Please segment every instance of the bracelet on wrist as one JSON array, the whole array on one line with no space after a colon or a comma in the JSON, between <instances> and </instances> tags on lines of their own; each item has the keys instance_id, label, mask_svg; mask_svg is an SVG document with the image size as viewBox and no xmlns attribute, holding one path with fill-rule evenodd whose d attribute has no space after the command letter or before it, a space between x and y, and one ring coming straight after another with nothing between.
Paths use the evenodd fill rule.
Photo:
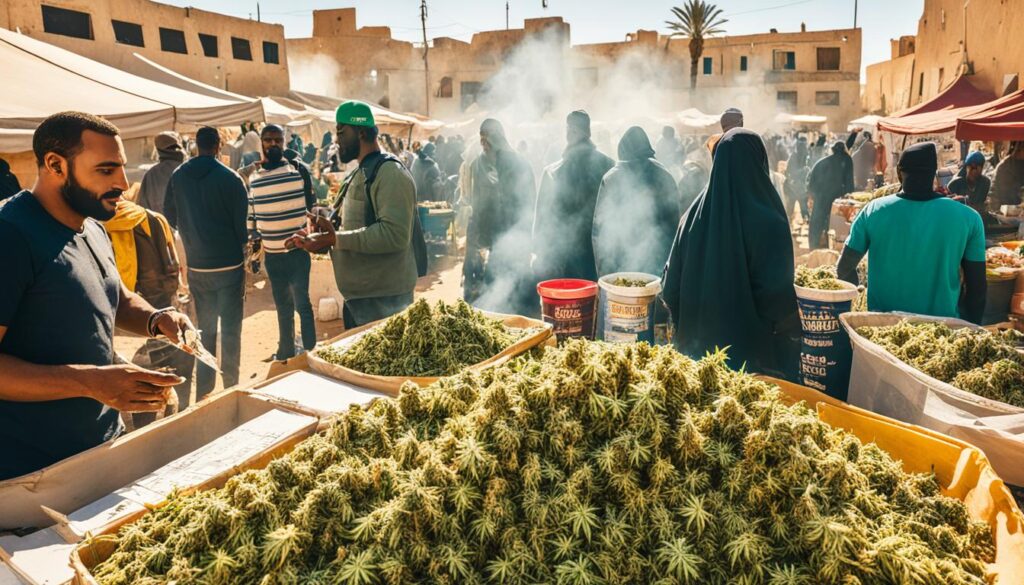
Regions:
<instances>
[{"instance_id":1,"label":"bracelet on wrist","mask_svg":"<svg viewBox=\"0 0 1024 585\"><path fill-rule=\"evenodd\" d=\"M159 334L156 330L156 322L159 317L164 314L173 311L174 307L164 307L166 308L159 309L150 314L148 320L146 329L149 337L155 337Z\"/></svg>"}]
</instances>

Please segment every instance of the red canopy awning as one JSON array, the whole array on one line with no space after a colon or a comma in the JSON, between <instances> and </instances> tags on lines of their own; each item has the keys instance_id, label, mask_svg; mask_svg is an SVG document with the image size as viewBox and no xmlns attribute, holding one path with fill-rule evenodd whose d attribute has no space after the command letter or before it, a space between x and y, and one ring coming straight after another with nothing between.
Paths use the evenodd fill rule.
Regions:
<instances>
[{"instance_id":1,"label":"red canopy awning","mask_svg":"<svg viewBox=\"0 0 1024 585\"><path fill-rule=\"evenodd\" d=\"M954 80L950 85L928 101L895 113L889 118L896 118L944 110L948 110L977 105L991 101L996 97L993 93L976 88L966 77L961 75Z\"/></svg>"},{"instance_id":2,"label":"red canopy awning","mask_svg":"<svg viewBox=\"0 0 1024 585\"><path fill-rule=\"evenodd\" d=\"M977 89L965 77L960 76L950 86L928 101L888 117L882 118L878 121L878 130L904 135L938 134L955 131L958 118L971 115L985 109L994 98L991 93Z\"/></svg>"},{"instance_id":3,"label":"red canopy awning","mask_svg":"<svg viewBox=\"0 0 1024 585\"><path fill-rule=\"evenodd\" d=\"M956 125L956 136L958 140L1014 141L1024 140L1024 89L992 102L989 107L982 111L959 118Z\"/></svg>"}]
</instances>

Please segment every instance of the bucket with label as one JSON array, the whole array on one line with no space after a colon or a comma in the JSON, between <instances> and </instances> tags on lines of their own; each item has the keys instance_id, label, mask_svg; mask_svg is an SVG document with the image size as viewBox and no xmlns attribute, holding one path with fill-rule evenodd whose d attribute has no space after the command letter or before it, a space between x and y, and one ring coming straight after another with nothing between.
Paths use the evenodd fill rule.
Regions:
<instances>
[{"instance_id":1,"label":"bucket with label","mask_svg":"<svg viewBox=\"0 0 1024 585\"><path fill-rule=\"evenodd\" d=\"M552 324L558 342L570 337L580 337L593 340L594 336L598 286L596 282L580 279L556 279L540 282L536 287L540 296L543 321Z\"/></svg>"},{"instance_id":2,"label":"bucket with label","mask_svg":"<svg viewBox=\"0 0 1024 585\"><path fill-rule=\"evenodd\" d=\"M621 272L607 275L599 279L600 294L599 305L598 338L609 342L618 343L642 342L655 343L655 304L661 289L661 281L659 277L650 274L633 272Z\"/></svg>"},{"instance_id":3,"label":"bucket with label","mask_svg":"<svg viewBox=\"0 0 1024 585\"><path fill-rule=\"evenodd\" d=\"M795 286L802 333L799 374L799 382L845 402L847 396L852 358L852 350L849 338L838 319L841 314L851 311L852 302L858 295L858 287L845 281L838 281L843 288L839 290L822 290Z\"/></svg>"}]
</instances>

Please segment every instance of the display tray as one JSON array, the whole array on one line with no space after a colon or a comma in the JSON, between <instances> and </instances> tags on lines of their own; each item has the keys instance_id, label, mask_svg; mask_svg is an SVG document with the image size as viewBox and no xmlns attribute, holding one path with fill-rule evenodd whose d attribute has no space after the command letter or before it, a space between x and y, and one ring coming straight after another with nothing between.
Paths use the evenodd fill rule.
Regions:
<instances>
[{"instance_id":1,"label":"display tray","mask_svg":"<svg viewBox=\"0 0 1024 585\"><path fill-rule=\"evenodd\" d=\"M992 527L997 557L989 569L997 576L996 585L1011 585L1017 576L1024 575L1024 519L1006 487L992 469L984 455L977 449L961 441L850 406L809 388L762 376L765 381L779 385L787 403L804 402L816 409L820 418L829 425L850 431L863 441L874 442L901 462L906 471L916 473L934 472L944 494L964 501L972 517L986 522ZM89 570L109 557L117 545L113 539L96 539L79 546L70 558L78 585L98 585Z\"/></svg>"},{"instance_id":2,"label":"display tray","mask_svg":"<svg viewBox=\"0 0 1024 585\"><path fill-rule=\"evenodd\" d=\"M311 370L323 375L358 387L378 391L393 397L397 397L401 386L408 381L424 387L437 381L440 377L388 376L372 375L328 362L317 356L315 350L308 354L308 363ZM506 327L537 330L499 353L484 361L468 366L466 370L476 370L501 364L510 359L546 342L552 335L552 326L542 321L515 315L508 315L484 312L487 316L502 320ZM346 332L324 343L323 346L332 345L350 346L373 329L382 325L387 320L381 320Z\"/></svg>"},{"instance_id":3,"label":"display tray","mask_svg":"<svg viewBox=\"0 0 1024 585\"><path fill-rule=\"evenodd\" d=\"M274 403L270 398L252 395L242 391L230 391L212 396L198 405L175 415L155 422L141 429L78 454L35 472L0 482L0 530L52 526L59 520L69 521L75 512L143 479L171 463L189 455L251 421L273 411L305 417L305 421L296 432L273 444L257 456L234 462L226 473L237 471L240 466L255 466L268 456L283 450L316 431L319 420L297 408ZM178 485L184 489L211 485L219 478L200 475L193 475L195 483ZM147 498L157 497L148 493Z\"/></svg>"}]
</instances>

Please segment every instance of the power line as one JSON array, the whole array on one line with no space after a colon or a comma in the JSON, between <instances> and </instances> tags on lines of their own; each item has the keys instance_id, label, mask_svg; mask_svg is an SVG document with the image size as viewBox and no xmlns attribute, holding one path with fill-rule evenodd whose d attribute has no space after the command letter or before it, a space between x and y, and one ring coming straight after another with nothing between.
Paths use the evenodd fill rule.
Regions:
<instances>
[{"instance_id":1,"label":"power line","mask_svg":"<svg viewBox=\"0 0 1024 585\"><path fill-rule=\"evenodd\" d=\"M798 0L796 1L770 6L738 12L726 13L723 15L730 17L762 12L794 6L809 3L817 0Z\"/></svg>"}]
</instances>

